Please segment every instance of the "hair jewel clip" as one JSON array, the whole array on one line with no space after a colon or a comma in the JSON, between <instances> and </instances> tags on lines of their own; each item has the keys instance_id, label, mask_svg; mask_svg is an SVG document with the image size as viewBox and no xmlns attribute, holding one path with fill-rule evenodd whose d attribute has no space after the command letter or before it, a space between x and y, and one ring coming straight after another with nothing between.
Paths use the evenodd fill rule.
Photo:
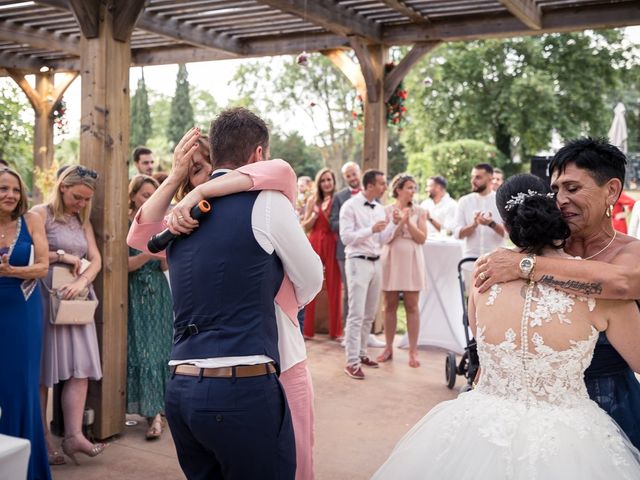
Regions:
<instances>
[{"instance_id":1,"label":"hair jewel clip","mask_svg":"<svg viewBox=\"0 0 640 480\"><path fill-rule=\"evenodd\" d=\"M555 194L553 193L542 194L532 190L528 190L528 193L520 192L516 195L510 197L512 198L506 202L505 209L508 211L523 203L526 198L537 196L544 196L551 199L555 198Z\"/></svg>"}]
</instances>

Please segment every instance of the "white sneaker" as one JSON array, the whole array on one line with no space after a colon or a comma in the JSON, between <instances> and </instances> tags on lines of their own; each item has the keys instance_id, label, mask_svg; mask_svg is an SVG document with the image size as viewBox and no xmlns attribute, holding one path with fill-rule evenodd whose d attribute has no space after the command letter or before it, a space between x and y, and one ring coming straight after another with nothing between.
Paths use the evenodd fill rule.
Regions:
<instances>
[{"instance_id":1,"label":"white sneaker","mask_svg":"<svg viewBox=\"0 0 640 480\"><path fill-rule=\"evenodd\" d=\"M368 338L368 344L367 342L368 347L377 348L382 348L386 346L385 342L381 341L374 336L376 335L370 334Z\"/></svg>"}]
</instances>

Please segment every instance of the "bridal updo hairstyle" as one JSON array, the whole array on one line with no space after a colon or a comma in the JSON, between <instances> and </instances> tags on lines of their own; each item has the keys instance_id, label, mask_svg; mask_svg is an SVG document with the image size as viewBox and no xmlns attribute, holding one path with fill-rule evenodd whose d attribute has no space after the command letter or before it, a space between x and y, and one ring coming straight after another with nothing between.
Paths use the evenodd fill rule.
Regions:
<instances>
[{"instance_id":1,"label":"bridal updo hairstyle","mask_svg":"<svg viewBox=\"0 0 640 480\"><path fill-rule=\"evenodd\" d=\"M540 178L530 174L519 174L509 178L496 192L496 201L498 209L513 243L527 253L538 254L546 247L560 249L564 247L567 239L570 235L570 230L563 218L554 197L548 196L551 188ZM514 202L519 194L524 194L522 201ZM537 193L529 195L529 191Z\"/></svg>"}]
</instances>

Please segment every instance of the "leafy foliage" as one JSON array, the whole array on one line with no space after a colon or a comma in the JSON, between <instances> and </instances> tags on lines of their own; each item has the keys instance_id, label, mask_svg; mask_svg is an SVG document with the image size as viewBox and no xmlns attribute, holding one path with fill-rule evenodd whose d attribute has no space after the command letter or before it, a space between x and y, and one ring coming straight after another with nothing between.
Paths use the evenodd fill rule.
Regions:
<instances>
[{"instance_id":1,"label":"leafy foliage","mask_svg":"<svg viewBox=\"0 0 640 480\"><path fill-rule=\"evenodd\" d=\"M304 139L299 133L295 132L287 134L272 131L270 137L270 156L273 158L281 158L289 162L295 171L297 176L306 175L314 178L316 173L322 166L322 158L320 149L314 146L307 145Z\"/></svg>"},{"instance_id":2,"label":"leafy foliage","mask_svg":"<svg viewBox=\"0 0 640 480\"><path fill-rule=\"evenodd\" d=\"M549 145L554 130L565 140L582 134L606 135L611 119L610 108L605 93L615 91L621 82L621 66L629 52L622 42L623 35L619 30L547 35L532 37L445 44L438 48L407 77L406 82L411 95L407 101L410 121L402 137L409 154L420 153L426 145L445 140L450 141L468 138L494 144L509 161L518 157L525 159Z\"/></svg>"},{"instance_id":3,"label":"leafy foliage","mask_svg":"<svg viewBox=\"0 0 640 480\"><path fill-rule=\"evenodd\" d=\"M9 80L0 82L0 156L19 172L26 183L31 187L32 181L33 157L33 117L29 118L32 109L25 96L18 87Z\"/></svg>"},{"instance_id":4,"label":"leafy foliage","mask_svg":"<svg viewBox=\"0 0 640 480\"><path fill-rule=\"evenodd\" d=\"M130 145L131 151L138 146L142 146L146 145L148 140L151 136L152 132L152 120L149 105L148 94L143 73L138 82L136 90L131 100L130 135Z\"/></svg>"},{"instance_id":5,"label":"leafy foliage","mask_svg":"<svg viewBox=\"0 0 640 480\"><path fill-rule=\"evenodd\" d=\"M429 176L436 175L443 175L448 180L448 192L455 198L470 192L470 172L477 163L488 163L492 165L499 165L504 163L504 158L496 147L476 140L458 140L456 141L439 143L425 148L423 152L415 153L409 155L408 169L416 178L418 185L424 186Z\"/></svg>"},{"instance_id":6,"label":"leafy foliage","mask_svg":"<svg viewBox=\"0 0 640 480\"><path fill-rule=\"evenodd\" d=\"M171 146L171 149L178 144L184 133L194 126L194 115L192 106L190 102L190 96L187 70L185 64L180 64L177 75L175 93L171 103L171 107L170 120L167 127L167 136Z\"/></svg>"},{"instance_id":7,"label":"leafy foliage","mask_svg":"<svg viewBox=\"0 0 640 480\"><path fill-rule=\"evenodd\" d=\"M357 130L357 119L353 118L352 112L356 109L356 91L343 74L325 57L312 54L306 67L299 66L293 57L286 57L281 63L272 59L253 62L240 67L232 81L238 90L239 96L263 111L273 123L281 125L291 122L295 131L296 118L305 115L315 127L315 141L320 147L323 164L337 172L343 163L350 160L359 161L357 154L358 145L362 142L362 135Z\"/></svg>"}]
</instances>

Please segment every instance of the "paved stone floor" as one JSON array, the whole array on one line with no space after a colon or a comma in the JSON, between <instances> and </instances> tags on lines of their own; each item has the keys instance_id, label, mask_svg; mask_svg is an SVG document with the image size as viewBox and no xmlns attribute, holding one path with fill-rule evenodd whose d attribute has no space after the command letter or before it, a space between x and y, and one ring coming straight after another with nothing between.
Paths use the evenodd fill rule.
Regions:
<instances>
[{"instance_id":1,"label":"paved stone floor","mask_svg":"<svg viewBox=\"0 0 640 480\"><path fill-rule=\"evenodd\" d=\"M328 340L326 336L318 335L316 339L307 341L307 346L316 395L316 479L321 480L366 480L385 459L401 436L435 404L455 397L456 391L448 390L445 385L444 372L445 351L437 349L427 349L420 352L421 368L413 369L408 366L408 353L403 350L396 350L393 361L383 365L378 369L365 369L367 377L363 382L351 379L342 372L344 358L343 349L335 342ZM184 479L177 460L171 436L164 433L161 439L153 442L144 441L146 422L138 417L128 417L141 420L136 427L127 427L121 436L111 439L109 448L97 458L79 457L80 467L70 463L52 468L54 480L145 480ZM382 349L370 349L372 358L380 353ZM463 385L463 379L459 376L457 386Z\"/></svg>"}]
</instances>

